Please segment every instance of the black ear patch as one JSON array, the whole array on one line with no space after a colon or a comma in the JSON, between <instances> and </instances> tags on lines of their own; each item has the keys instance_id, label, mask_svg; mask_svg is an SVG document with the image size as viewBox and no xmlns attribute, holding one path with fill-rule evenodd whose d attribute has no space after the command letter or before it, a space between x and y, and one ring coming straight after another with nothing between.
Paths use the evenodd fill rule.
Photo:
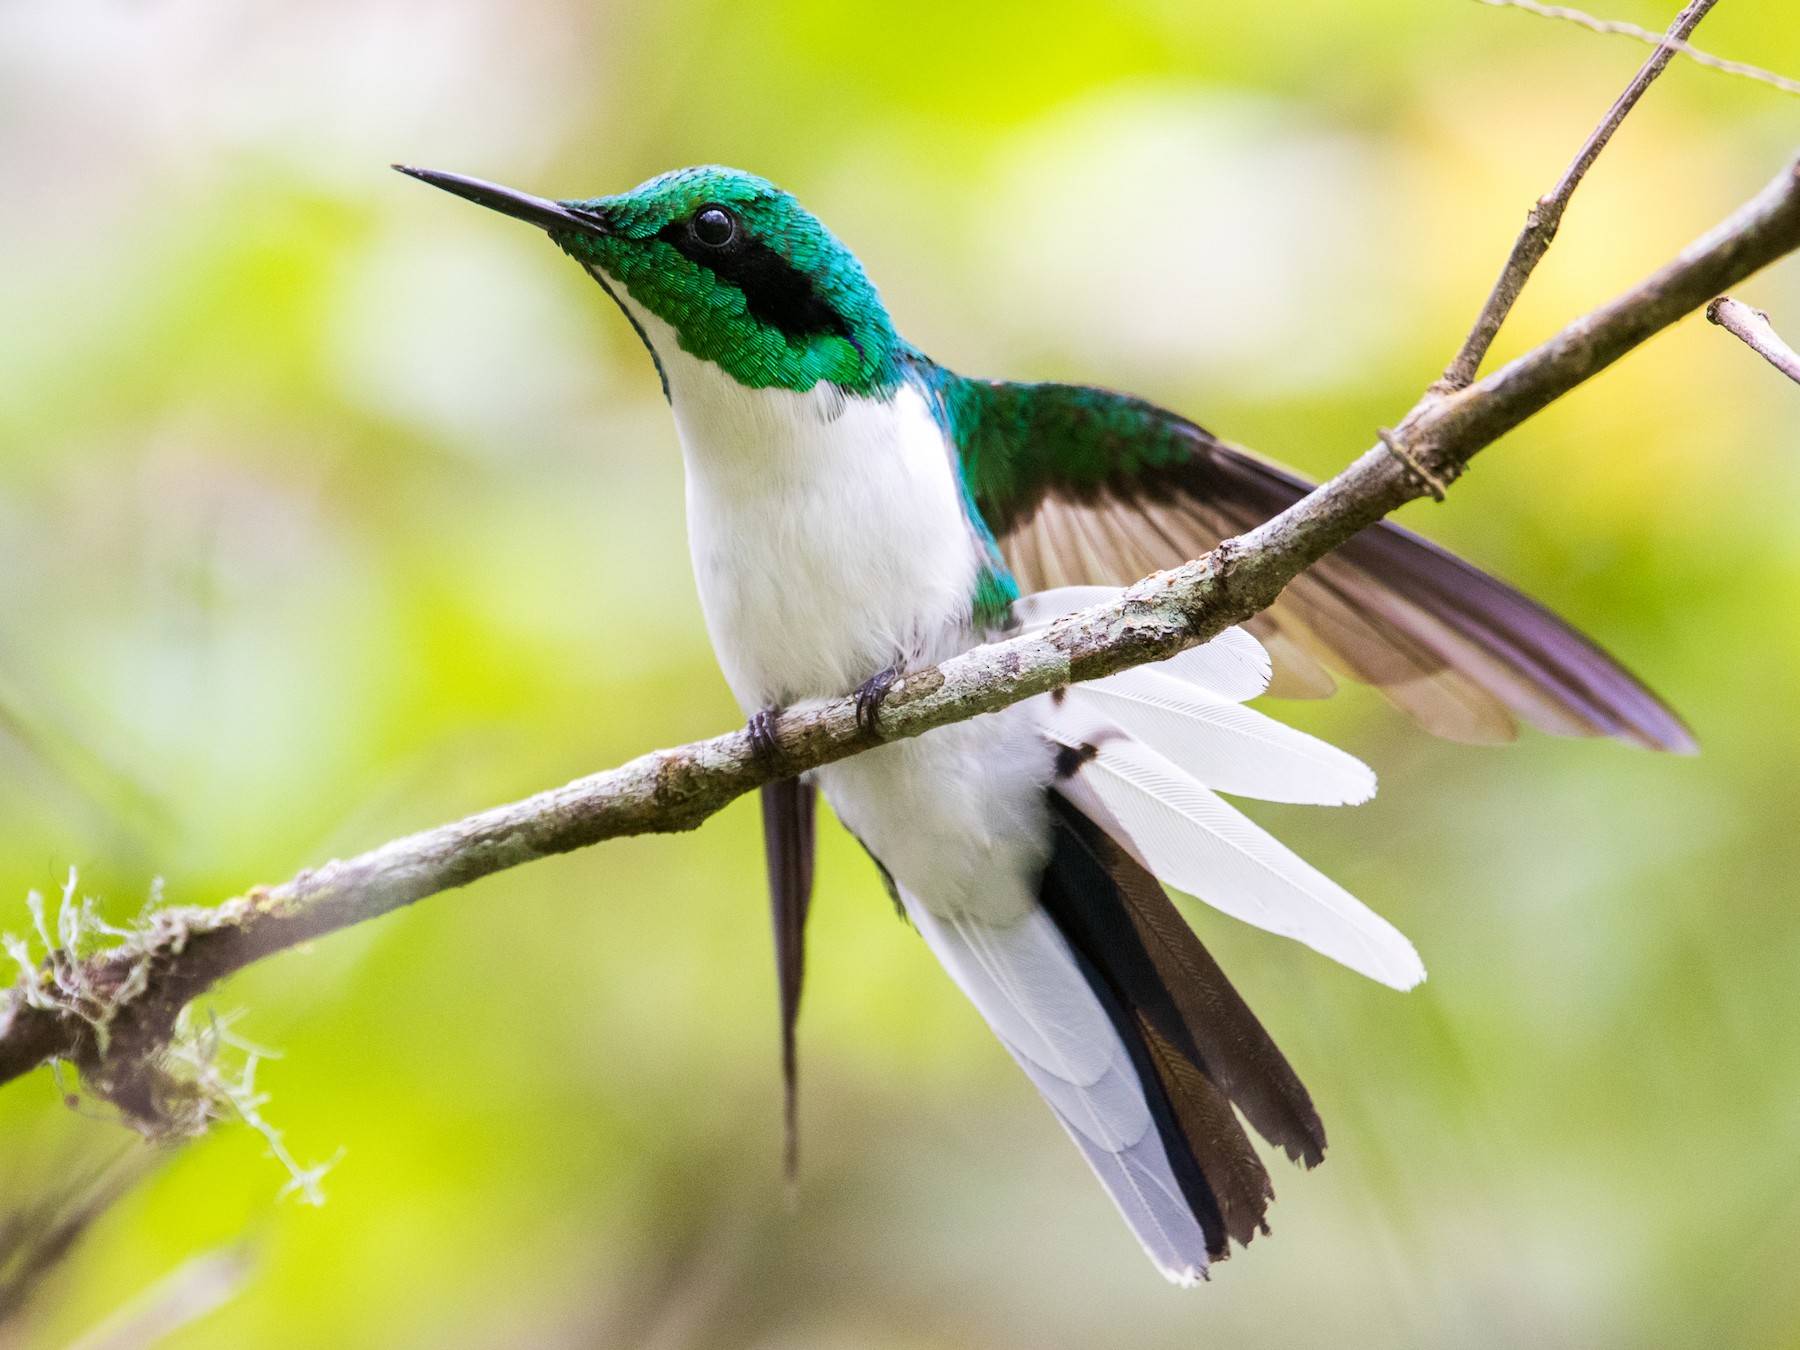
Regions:
<instances>
[{"instance_id":1,"label":"black ear patch","mask_svg":"<svg viewBox=\"0 0 1800 1350\"><path fill-rule=\"evenodd\" d=\"M796 340L818 335L836 335L853 341L847 322L818 291L811 278L749 232L741 222L730 242L722 247L710 245L697 238L688 219L668 223L657 235L689 260L712 271L722 281L743 293L751 318Z\"/></svg>"}]
</instances>

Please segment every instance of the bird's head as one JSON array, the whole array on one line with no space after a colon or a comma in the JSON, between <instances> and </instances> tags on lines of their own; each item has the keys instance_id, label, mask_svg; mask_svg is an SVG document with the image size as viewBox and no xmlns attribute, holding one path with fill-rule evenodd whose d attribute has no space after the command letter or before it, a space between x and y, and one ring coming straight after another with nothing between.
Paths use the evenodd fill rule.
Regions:
<instances>
[{"instance_id":1,"label":"bird's head","mask_svg":"<svg viewBox=\"0 0 1800 1350\"><path fill-rule=\"evenodd\" d=\"M900 345L878 294L855 256L790 194L757 176L716 165L671 171L615 196L555 202L455 174L396 166L409 175L539 227L608 287L668 326L682 350L719 366L747 387L805 390L824 380L860 395L880 391L895 382Z\"/></svg>"}]
</instances>

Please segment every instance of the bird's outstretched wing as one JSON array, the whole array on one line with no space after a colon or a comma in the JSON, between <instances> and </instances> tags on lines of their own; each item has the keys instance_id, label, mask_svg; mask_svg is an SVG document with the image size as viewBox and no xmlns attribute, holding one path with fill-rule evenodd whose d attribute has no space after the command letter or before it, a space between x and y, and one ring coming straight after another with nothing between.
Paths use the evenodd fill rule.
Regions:
<instances>
[{"instance_id":1,"label":"bird's outstretched wing","mask_svg":"<svg viewBox=\"0 0 1800 1350\"><path fill-rule=\"evenodd\" d=\"M1334 689L1333 672L1373 685L1430 731L1453 740L1482 743L1512 740L1516 717L1554 735L1612 737L1652 749L1691 753L1696 743L1678 716L1613 658L1546 608L1417 535L1385 522L1363 531L1294 580L1277 603L1247 624L1274 659L1273 695L1320 698ZM1190 559L1276 515L1310 490L1305 480L1221 441L1186 419L1138 398L1080 386L964 379L938 369L932 376L959 447L973 500L1023 589L1123 584Z\"/></svg>"}]
</instances>

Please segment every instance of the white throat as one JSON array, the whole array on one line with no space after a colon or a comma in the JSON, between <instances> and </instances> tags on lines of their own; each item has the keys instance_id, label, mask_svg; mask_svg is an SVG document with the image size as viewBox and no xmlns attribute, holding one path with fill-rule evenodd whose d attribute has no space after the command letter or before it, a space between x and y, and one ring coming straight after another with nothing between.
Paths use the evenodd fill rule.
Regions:
<instances>
[{"instance_id":1,"label":"white throat","mask_svg":"<svg viewBox=\"0 0 1800 1350\"><path fill-rule=\"evenodd\" d=\"M920 389L906 383L889 399L854 398L823 382L807 392L746 388L717 366L683 351L672 328L614 288L653 346L665 373L685 463L690 550L707 627L727 681L745 712L847 693L884 667L932 662L975 644L971 610L980 558L964 509L951 445Z\"/></svg>"}]
</instances>

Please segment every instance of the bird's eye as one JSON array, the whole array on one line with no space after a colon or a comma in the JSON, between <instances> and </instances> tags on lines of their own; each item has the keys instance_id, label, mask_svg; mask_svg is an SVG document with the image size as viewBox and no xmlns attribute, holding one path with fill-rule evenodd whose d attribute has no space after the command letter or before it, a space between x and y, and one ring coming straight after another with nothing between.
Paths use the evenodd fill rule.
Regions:
<instances>
[{"instance_id":1,"label":"bird's eye","mask_svg":"<svg viewBox=\"0 0 1800 1350\"><path fill-rule=\"evenodd\" d=\"M702 244L712 248L722 248L731 243L737 233L737 224L732 214L722 206L705 206L694 216L691 227L694 237Z\"/></svg>"}]
</instances>

